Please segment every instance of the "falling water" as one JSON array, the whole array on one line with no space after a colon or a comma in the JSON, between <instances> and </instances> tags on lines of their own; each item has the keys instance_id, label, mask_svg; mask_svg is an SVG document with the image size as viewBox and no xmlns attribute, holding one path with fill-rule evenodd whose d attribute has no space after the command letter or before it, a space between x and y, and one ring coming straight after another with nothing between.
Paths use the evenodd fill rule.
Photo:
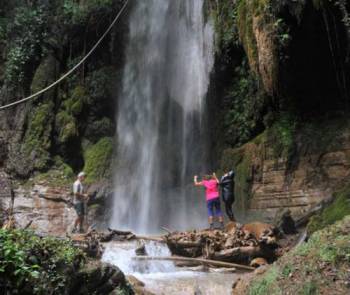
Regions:
<instances>
[{"instance_id":1,"label":"falling water","mask_svg":"<svg viewBox=\"0 0 350 295\"><path fill-rule=\"evenodd\" d=\"M136 2L132 9L129 21L129 38L126 50L126 61L123 75L122 90L119 96L117 117L118 161L115 174L115 194L111 225L117 228L127 228L140 232L157 232L162 225L177 229L202 225L205 220L204 199L199 199L199 195L190 185L194 174L204 172L207 158L206 131L206 105L205 100L209 82L209 77L213 64L213 25L205 20L203 14L203 0L149 0Z\"/></svg>"}]
</instances>

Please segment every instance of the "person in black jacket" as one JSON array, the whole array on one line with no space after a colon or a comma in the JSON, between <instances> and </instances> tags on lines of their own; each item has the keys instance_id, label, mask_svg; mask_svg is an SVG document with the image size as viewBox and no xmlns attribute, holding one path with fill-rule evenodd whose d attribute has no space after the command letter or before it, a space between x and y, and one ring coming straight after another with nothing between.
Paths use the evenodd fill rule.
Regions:
<instances>
[{"instance_id":1,"label":"person in black jacket","mask_svg":"<svg viewBox=\"0 0 350 295\"><path fill-rule=\"evenodd\" d=\"M232 206L234 202L234 173L233 169L222 176L220 182L222 198L224 202L225 206L226 213L227 215L231 221L235 221L235 218L233 213Z\"/></svg>"}]
</instances>

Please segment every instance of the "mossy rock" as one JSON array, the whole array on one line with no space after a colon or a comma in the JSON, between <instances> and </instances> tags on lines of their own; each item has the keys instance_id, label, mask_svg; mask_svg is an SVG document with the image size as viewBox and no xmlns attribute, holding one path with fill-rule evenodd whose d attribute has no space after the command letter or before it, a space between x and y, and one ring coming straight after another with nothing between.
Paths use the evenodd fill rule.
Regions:
<instances>
[{"instance_id":1,"label":"mossy rock","mask_svg":"<svg viewBox=\"0 0 350 295\"><path fill-rule=\"evenodd\" d=\"M77 127L75 118L70 114L66 111L62 111L57 114L56 119L57 129L59 134L59 138L58 139L60 143L65 143L67 142L71 139L76 137L79 136L78 128Z\"/></svg>"},{"instance_id":2,"label":"mossy rock","mask_svg":"<svg viewBox=\"0 0 350 295\"><path fill-rule=\"evenodd\" d=\"M113 136L115 131L114 128L115 128L113 123L111 119L107 117L104 117L100 119L93 119L93 117L90 123L89 121L86 127L85 132L84 138L85 137L93 142L95 142L102 137L104 137Z\"/></svg>"},{"instance_id":3,"label":"mossy rock","mask_svg":"<svg viewBox=\"0 0 350 295\"><path fill-rule=\"evenodd\" d=\"M58 139L60 143L67 143L74 139L79 137L79 129L78 122L81 114L88 99L87 90L82 86L78 84L73 90L69 98L64 99L60 110L56 116L57 130L59 137Z\"/></svg>"},{"instance_id":4,"label":"mossy rock","mask_svg":"<svg viewBox=\"0 0 350 295\"><path fill-rule=\"evenodd\" d=\"M111 169L111 165L113 150L113 138L106 137L101 139L95 144L89 147L84 154L85 164L84 170L87 175L87 180L86 178L87 183L92 183L98 181L102 179L110 176Z\"/></svg>"},{"instance_id":5,"label":"mossy rock","mask_svg":"<svg viewBox=\"0 0 350 295\"><path fill-rule=\"evenodd\" d=\"M90 73L86 80L86 85L88 93L88 97L87 104L91 113L99 115L104 114L109 111L108 107L113 103L113 88L115 84L115 80L113 78L115 75L116 70L112 67L103 67Z\"/></svg>"},{"instance_id":6,"label":"mossy rock","mask_svg":"<svg viewBox=\"0 0 350 295\"><path fill-rule=\"evenodd\" d=\"M22 151L26 156L30 162L29 165L34 169L41 170L45 170L49 166L50 156L50 149L52 145L51 139L51 135L53 123L52 113L54 108L54 104L51 100L47 102L43 103L36 107L33 112L30 116L28 126L23 143L22 147Z\"/></svg>"},{"instance_id":7,"label":"mossy rock","mask_svg":"<svg viewBox=\"0 0 350 295\"><path fill-rule=\"evenodd\" d=\"M309 234L314 232L322 229L329 225L333 224L337 221L343 219L345 216L350 215L350 185L349 185L340 192L335 193L335 199L331 205L324 209L321 213L317 215L312 217L307 227Z\"/></svg>"},{"instance_id":8,"label":"mossy rock","mask_svg":"<svg viewBox=\"0 0 350 295\"><path fill-rule=\"evenodd\" d=\"M257 147L254 143L250 143L240 148L234 149L226 149L223 153L221 164L221 169L224 173L232 169L235 171L235 192L236 206L243 212L248 209L249 202L251 193L252 177L252 163L254 152Z\"/></svg>"},{"instance_id":9,"label":"mossy rock","mask_svg":"<svg viewBox=\"0 0 350 295\"><path fill-rule=\"evenodd\" d=\"M56 59L51 55L50 55L43 59L43 60L38 67L34 75L31 85L31 89L32 93L38 92L48 86L56 78L58 70L58 63ZM50 91L50 95L52 95L54 91Z\"/></svg>"}]
</instances>

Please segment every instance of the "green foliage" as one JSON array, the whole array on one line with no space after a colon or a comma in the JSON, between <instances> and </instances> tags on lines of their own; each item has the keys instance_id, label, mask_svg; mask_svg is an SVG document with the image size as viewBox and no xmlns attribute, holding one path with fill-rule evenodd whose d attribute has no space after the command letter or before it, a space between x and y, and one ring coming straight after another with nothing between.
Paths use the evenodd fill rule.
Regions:
<instances>
[{"instance_id":1,"label":"green foliage","mask_svg":"<svg viewBox=\"0 0 350 295\"><path fill-rule=\"evenodd\" d=\"M279 18L273 23L276 34L277 40L279 44L279 47L280 59L286 58L280 54L282 54L282 49L287 47L289 44L291 40L290 30L284 19L280 18Z\"/></svg>"},{"instance_id":2,"label":"green foliage","mask_svg":"<svg viewBox=\"0 0 350 295\"><path fill-rule=\"evenodd\" d=\"M88 106L93 108L94 112L100 113L103 107L107 105L110 100L112 94L112 90L111 88L113 84L112 82L115 75L115 70L111 67L103 67L99 69L92 72L87 76L86 81L86 87L89 94L87 102Z\"/></svg>"},{"instance_id":3,"label":"green foliage","mask_svg":"<svg viewBox=\"0 0 350 295\"><path fill-rule=\"evenodd\" d=\"M287 157L292 153L297 122L296 118L292 114L288 113L281 113L278 118L272 126L272 127L267 129L267 134L268 142L272 143L275 156L278 157L284 156Z\"/></svg>"},{"instance_id":4,"label":"green foliage","mask_svg":"<svg viewBox=\"0 0 350 295\"><path fill-rule=\"evenodd\" d=\"M54 238L40 238L30 231L18 230L0 230L0 284L12 292L21 291L21 294L47 294L48 290L54 294L63 294L69 274L79 265L84 257L83 253L78 249L73 247L69 241L65 240L58 240Z\"/></svg>"},{"instance_id":5,"label":"green foliage","mask_svg":"<svg viewBox=\"0 0 350 295\"><path fill-rule=\"evenodd\" d=\"M85 165L84 170L87 175L86 181L89 183L100 180L100 179L109 175L111 166L111 160L113 152L113 142L112 138L105 137L101 139L94 145L93 145L87 149L84 156L85 160Z\"/></svg>"},{"instance_id":6,"label":"green foliage","mask_svg":"<svg viewBox=\"0 0 350 295\"><path fill-rule=\"evenodd\" d=\"M221 1L210 1L209 6L209 11L214 21L216 36L216 48L219 53L222 49L230 47L232 45L238 45L238 34L236 22L237 22L237 7L233 1L225 0Z\"/></svg>"},{"instance_id":7,"label":"green foliage","mask_svg":"<svg viewBox=\"0 0 350 295\"><path fill-rule=\"evenodd\" d=\"M112 8L113 0L90 0L82 1L68 0L64 0L63 5L63 14L65 18L65 22L71 25L82 25L88 21L89 16L99 11L108 11Z\"/></svg>"},{"instance_id":8,"label":"green foliage","mask_svg":"<svg viewBox=\"0 0 350 295\"><path fill-rule=\"evenodd\" d=\"M284 277L288 277L294 270L294 267L290 264L286 264L283 268L281 272L281 273Z\"/></svg>"},{"instance_id":9,"label":"green foliage","mask_svg":"<svg viewBox=\"0 0 350 295\"><path fill-rule=\"evenodd\" d=\"M315 282L311 281L312 282L307 282L303 285L302 289L302 293L300 294L305 295L314 295L318 294L318 290L317 285Z\"/></svg>"},{"instance_id":10,"label":"green foliage","mask_svg":"<svg viewBox=\"0 0 350 295\"><path fill-rule=\"evenodd\" d=\"M247 54L248 59L253 71L257 72L258 56L257 43L253 29L253 18L260 16L260 25L265 25L273 22L274 18L270 8L271 8L270 0L252 0L248 1L244 0L239 0L237 4L237 23L240 39L244 47Z\"/></svg>"},{"instance_id":11,"label":"green foliage","mask_svg":"<svg viewBox=\"0 0 350 295\"><path fill-rule=\"evenodd\" d=\"M347 270L350 265L350 237L349 232L350 220L350 216L346 216L343 220L338 222L312 234L309 240L293 249L277 261L268 271L261 275L254 278L249 287L248 294L286 294L302 294L306 295L319 294L325 294L335 286L339 294L347 294L348 290L345 284L339 284L340 281L345 281L349 278ZM336 277L330 276L327 269L337 269Z\"/></svg>"},{"instance_id":12,"label":"green foliage","mask_svg":"<svg viewBox=\"0 0 350 295\"><path fill-rule=\"evenodd\" d=\"M236 78L231 91L225 99L226 101L228 111L226 113L224 120L225 137L231 146L241 145L247 142L255 135L256 135L259 124L262 125L263 118L262 117L263 109L267 102L267 98L265 94L259 91L258 81L256 79L249 71L245 62L243 62L242 66L236 68Z\"/></svg>"},{"instance_id":13,"label":"green foliage","mask_svg":"<svg viewBox=\"0 0 350 295\"><path fill-rule=\"evenodd\" d=\"M237 22L240 39L244 47L247 54L248 60L253 64L257 64L258 55L257 48L257 44L253 30L253 19L254 13L251 6L248 1L240 0L237 5Z\"/></svg>"},{"instance_id":14,"label":"green foliage","mask_svg":"<svg viewBox=\"0 0 350 295\"><path fill-rule=\"evenodd\" d=\"M86 128L85 133L85 137L92 141L92 142L96 142L99 138L107 136L113 136L114 134L114 125L111 119L107 118L108 117L103 117L103 118L99 120L95 120L89 124Z\"/></svg>"},{"instance_id":15,"label":"green foliage","mask_svg":"<svg viewBox=\"0 0 350 295\"><path fill-rule=\"evenodd\" d=\"M350 186L347 186L341 191L335 194L335 199L333 203L322 211L321 213L311 218L311 219L307 227L309 232L312 233L334 223L339 220L343 219L345 216L350 215Z\"/></svg>"},{"instance_id":16,"label":"green foliage","mask_svg":"<svg viewBox=\"0 0 350 295\"><path fill-rule=\"evenodd\" d=\"M348 263L350 262L350 235L346 235L344 231L342 225L341 227L342 222L338 223L333 223L332 227L326 226L318 231L314 232L308 242L297 247L294 251L297 255L303 256L312 259L320 260L326 262L333 264L335 266L340 263L344 261ZM350 214L347 214L343 219L347 224L350 220Z\"/></svg>"},{"instance_id":17,"label":"green foliage","mask_svg":"<svg viewBox=\"0 0 350 295\"><path fill-rule=\"evenodd\" d=\"M269 294L273 295L282 294L282 293L277 284L278 276L279 276L278 271L276 267L271 267L264 276L263 278L257 280L252 283L249 289L249 295L264 295Z\"/></svg>"},{"instance_id":18,"label":"green foliage","mask_svg":"<svg viewBox=\"0 0 350 295\"><path fill-rule=\"evenodd\" d=\"M7 24L7 29L6 38L8 42L10 42L9 50L6 57L7 63L6 61L5 79L6 83L11 86L15 86L27 81L25 81L29 74L33 69L34 65L39 62L44 51L42 47L43 40L47 35L45 23L46 23L45 15L43 9L39 7L19 6L14 13L14 19Z\"/></svg>"}]
</instances>

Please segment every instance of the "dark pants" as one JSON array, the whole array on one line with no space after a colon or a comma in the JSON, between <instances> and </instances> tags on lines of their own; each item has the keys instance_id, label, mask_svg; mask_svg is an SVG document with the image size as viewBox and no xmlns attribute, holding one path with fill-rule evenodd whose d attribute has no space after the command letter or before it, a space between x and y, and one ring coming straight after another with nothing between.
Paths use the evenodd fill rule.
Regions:
<instances>
[{"instance_id":1,"label":"dark pants","mask_svg":"<svg viewBox=\"0 0 350 295\"><path fill-rule=\"evenodd\" d=\"M235 221L235 219L232 207L234 202L234 197L228 197L230 198L225 198L223 199L225 206L225 210L228 217L231 221Z\"/></svg>"},{"instance_id":2,"label":"dark pants","mask_svg":"<svg viewBox=\"0 0 350 295\"><path fill-rule=\"evenodd\" d=\"M80 217L84 217L85 213L85 206L84 202L78 202L74 204L74 208L79 218Z\"/></svg>"}]
</instances>

